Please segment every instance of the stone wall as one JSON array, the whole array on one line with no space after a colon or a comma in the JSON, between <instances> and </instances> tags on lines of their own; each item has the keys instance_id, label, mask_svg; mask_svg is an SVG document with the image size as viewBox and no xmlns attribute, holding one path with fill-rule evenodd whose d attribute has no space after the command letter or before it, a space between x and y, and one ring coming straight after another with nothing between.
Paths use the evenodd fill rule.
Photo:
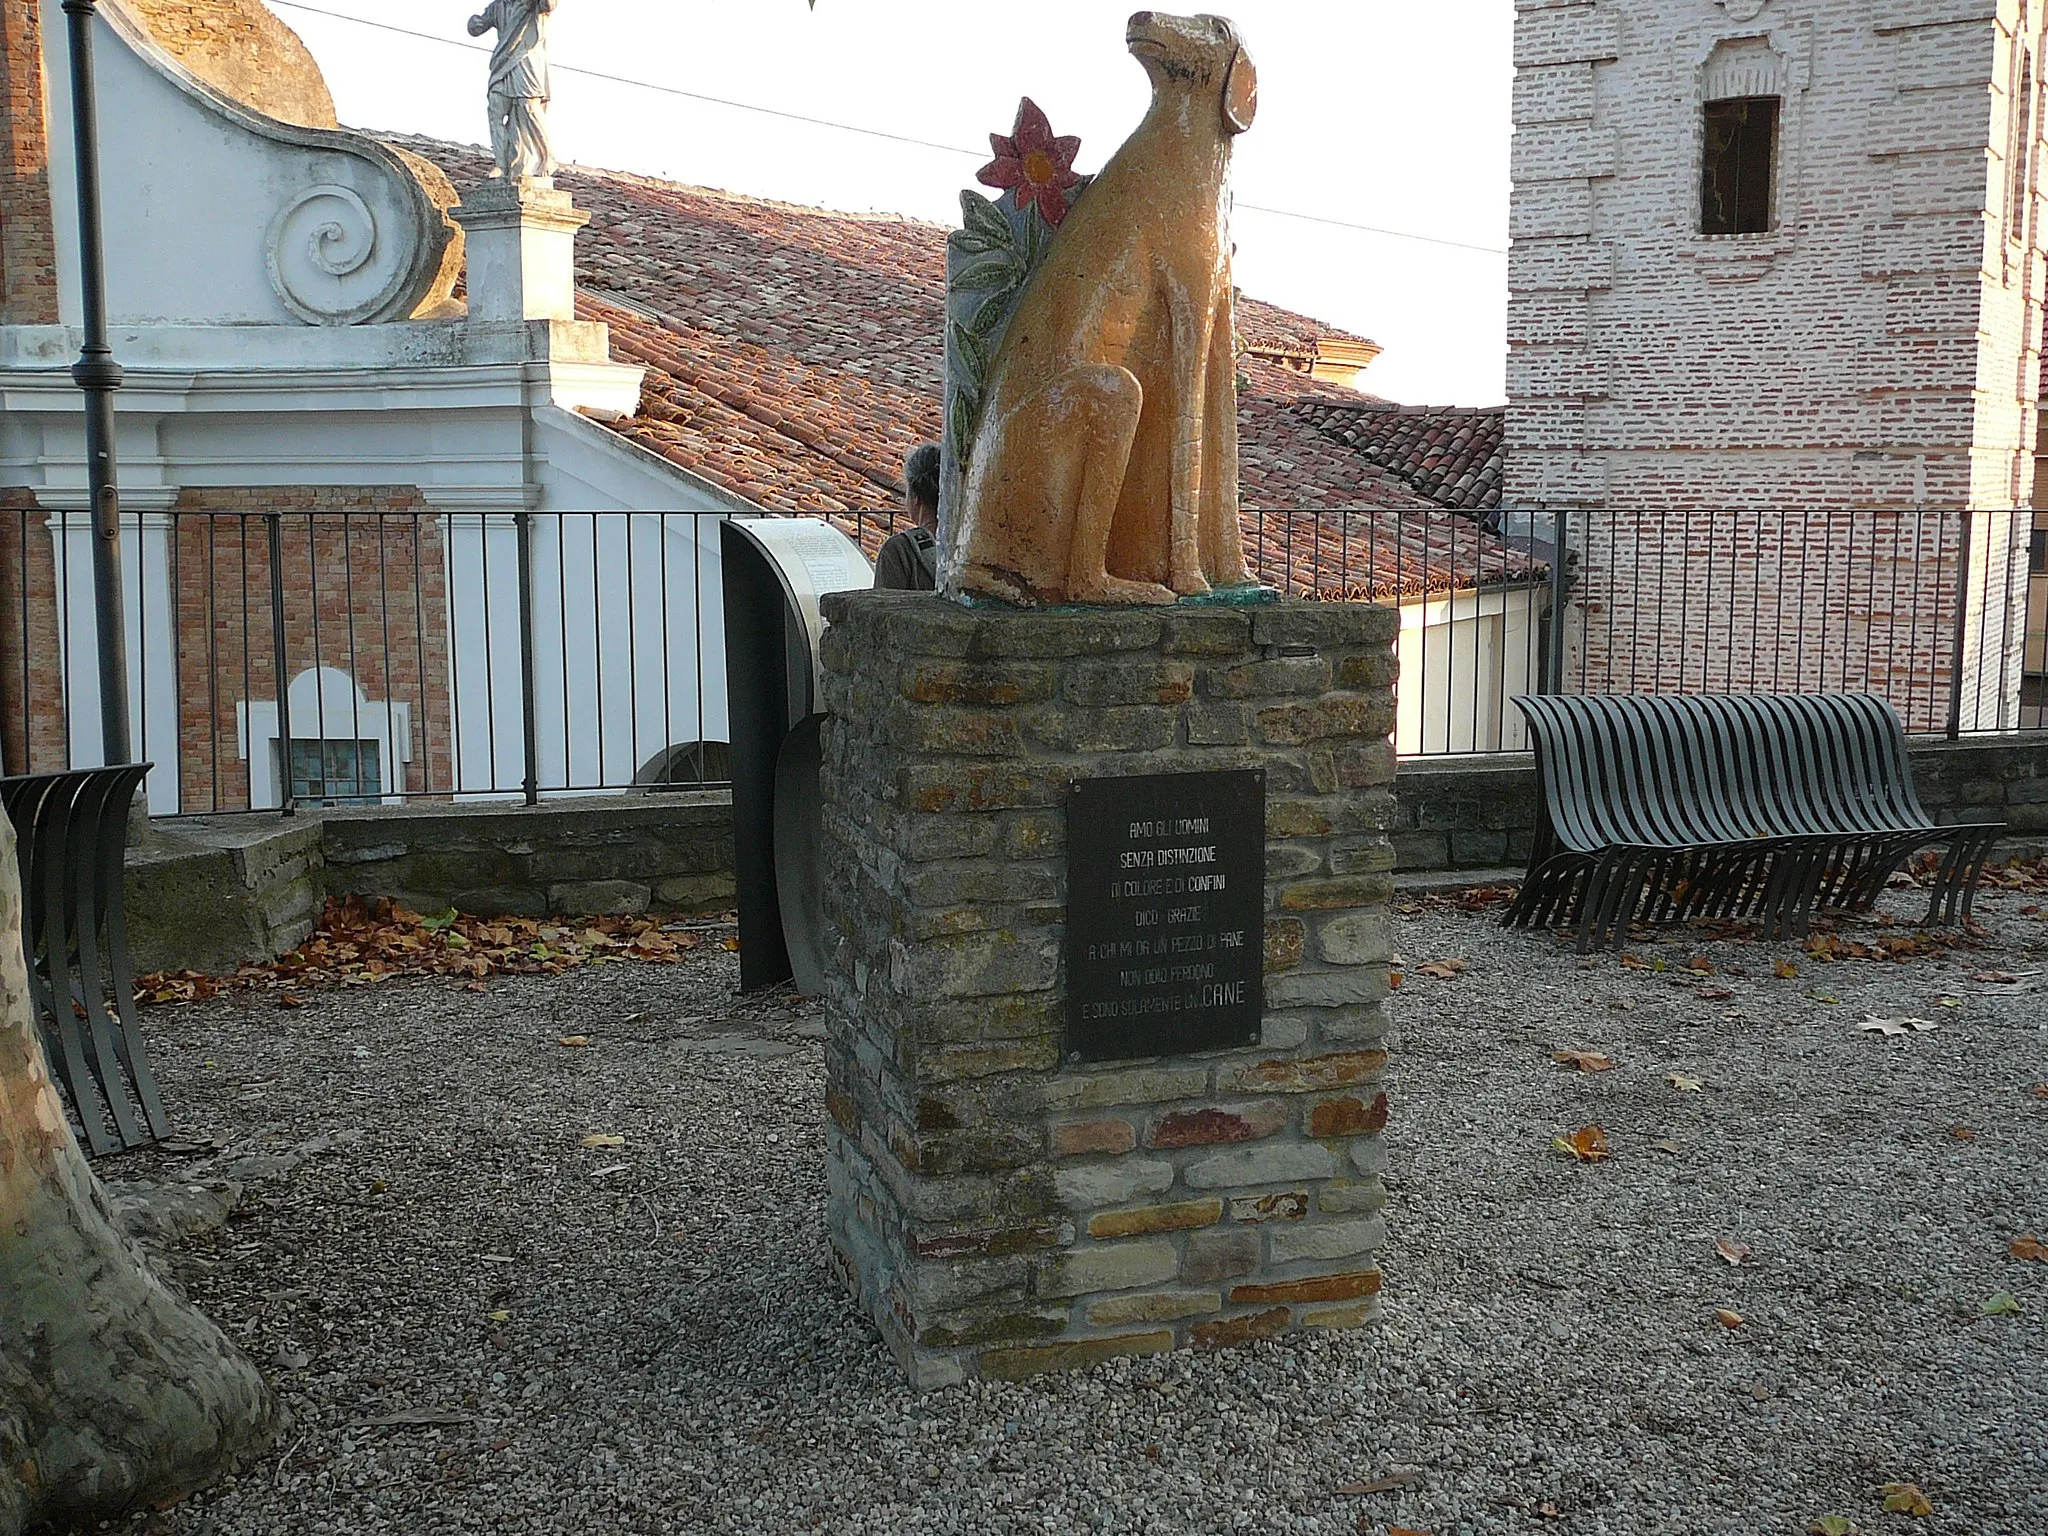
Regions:
<instances>
[{"instance_id":1,"label":"stone wall","mask_svg":"<svg viewBox=\"0 0 2048 1536\"><path fill-rule=\"evenodd\" d=\"M862 592L827 598L824 812L829 947L828 1223L835 1264L920 1386L1065 1368L1110 1357L1241 1343L1303 1328L1361 1325L1377 1314L1381 1184L1390 853L1393 610L1363 604L1042 613L962 609L936 597ZM1266 772L1265 1007L1262 1042L1250 1048L1086 1067L1065 1052L1066 793L1074 779L1249 768Z\"/></svg>"},{"instance_id":2,"label":"stone wall","mask_svg":"<svg viewBox=\"0 0 2048 1536\"><path fill-rule=\"evenodd\" d=\"M501 803L307 812L290 819L269 815L180 819L156 823L151 840L129 852L126 897L135 969L228 971L244 961L274 958L303 941L327 898L351 894L394 898L421 912L438 912L454 906L479 916L718 912L731 906L734 894L729 799L720 793L666 793L553 801L535 809Z\"/></svg>"}]
</instances>

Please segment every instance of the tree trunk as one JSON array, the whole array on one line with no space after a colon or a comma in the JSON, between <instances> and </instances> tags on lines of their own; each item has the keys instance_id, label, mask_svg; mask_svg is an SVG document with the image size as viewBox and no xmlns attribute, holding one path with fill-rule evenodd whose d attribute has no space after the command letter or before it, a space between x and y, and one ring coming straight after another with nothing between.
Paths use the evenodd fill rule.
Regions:
<instances>
[{"instance_id":1,"label":"tree trunk","mask_svg":"<svg viewBox=\"0 0 2048 1536\"><path fill-rule=\"evenodd\" d=\"M43 1521L97 1521L145 1504L171 1501L201 1487L268 1442L275 1428L277 1405L251 1361L212 1324L150 1274L138 1250L114 1225L106 1195L78 1149L40 1047L23 961L21 893L13 830L0 815L0 1536Z\"/></svg>"}]
</instances>

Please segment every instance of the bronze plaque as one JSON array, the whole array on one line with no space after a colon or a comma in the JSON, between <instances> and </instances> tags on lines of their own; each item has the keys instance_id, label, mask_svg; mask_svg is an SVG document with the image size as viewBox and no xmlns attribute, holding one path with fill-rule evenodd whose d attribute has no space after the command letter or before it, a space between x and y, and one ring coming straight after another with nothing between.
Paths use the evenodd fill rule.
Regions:
<instances>
[{"instance_id":1,"label":"bronze plaque","mask_svg":"<svg viewBox=\"0 0 2048 1536\"><path fill-rule=\"evenodd\" d=\"M1091 1062L1188 1053L1258 1043L1263 1009L1264 774L1257 771L1223 771L1076 781L1067 804L1068 888L1066 941L1067 1055L1071 1061Z\"/></svg>"}]
</instances>

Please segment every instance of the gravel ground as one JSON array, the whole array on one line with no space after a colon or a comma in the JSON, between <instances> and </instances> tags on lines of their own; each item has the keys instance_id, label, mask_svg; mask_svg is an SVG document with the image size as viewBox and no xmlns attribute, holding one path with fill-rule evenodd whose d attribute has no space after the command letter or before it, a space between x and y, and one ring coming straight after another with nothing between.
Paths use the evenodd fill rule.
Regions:
<instances>
[{"instance_id":1,"label":"gravel ground","mask_svg":"<svg viewBox=\"0 0 2048 1536\"><path fill-rule=\"evenodd\" d=\"M1398 995L1385 1323L1377 1329L914 1397L821 1261L821 1019L797 1000L736 1000L734 957L709 945L679 969L616 965L470 992L440 981L310 997L296 1010L251 997L145 1015L179 1127L247 1145L360 1133L251 1195L231 1223L177 1251L177 1278L267 1366L297 1421L268 1460L202 1499L128 1527L155 1536L494 1532L1383 1532L1794 1533L1837 1511L1866 1531L2036 1535L2048 1529L2048 1265L2008 1258L2010 1239L2048 1225L2048 925L2008 893L1979 907L1994 937L1952 956L1816 965L1797 949L1685 934L1594 961L1450 905L1409 903L1400 927L1410 978ZM1578 1165L1552 1139L1596 1120L1612 1137L1610 1161ZM1889 1039L1853 1028L1868 1014L1933 1019L1937 1030ZM1879 1487L1917 1483L1934 1515L1885 1515ZM1553 1049L1599 1050L1618 1064L1595 1075L1553 1065ZM147 1177L179 1165L152 1154L108 1170ZM1434 981L1413 967L1455 956L1470 968ZM1344 1492L1392 1473L1413 1478L1387 1493ZM1715 1254L1721 1237L1753 1250L1738 1269ZM2017 1298L2017 1315L1978 1315L1998 1292Z\"/></svg>"}]
</instances>

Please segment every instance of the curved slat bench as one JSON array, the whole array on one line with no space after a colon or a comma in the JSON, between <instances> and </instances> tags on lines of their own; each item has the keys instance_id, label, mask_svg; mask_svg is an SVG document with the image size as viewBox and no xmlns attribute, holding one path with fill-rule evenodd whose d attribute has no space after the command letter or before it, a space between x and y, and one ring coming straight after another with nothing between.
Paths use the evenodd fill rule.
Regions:
<instances>
[{"instance_id":1,"label":"curved slat bench","mask_svg":"<svg viewBox=\"0 0 2048 1536\"><path fill-rule=\"evenodd\" d=\"M0 779L0 802L15 831L23 894L22 944L47 1059L77 1118L82 1142L94 1157L165 1138L168 1126L136 1016L123 902L129 810L149 765L130 765Z\"/></svg>"},{"instance_id":2,"label":"curved slat bench","mask_svg":"<svg viewBox=\"0 0 2048 1536\"><path fill-rule=\"evenodd\" d=\"M1755 918L1773 939L1805 932L1816 909L1868 910L1900 864L1925 849L1943 848L1926 923L1967 921L1977 883L2004 824L1936 825L1915 794L1903 727L1888 702L1872 695L1797 695L1516 697L1535 744L1543 811L1527 875L1505 921L1512 926L1577 925L1580 951L1623 944L1631 921L1667 922L1696 917Z\"/></svg>"}]
</instances>

